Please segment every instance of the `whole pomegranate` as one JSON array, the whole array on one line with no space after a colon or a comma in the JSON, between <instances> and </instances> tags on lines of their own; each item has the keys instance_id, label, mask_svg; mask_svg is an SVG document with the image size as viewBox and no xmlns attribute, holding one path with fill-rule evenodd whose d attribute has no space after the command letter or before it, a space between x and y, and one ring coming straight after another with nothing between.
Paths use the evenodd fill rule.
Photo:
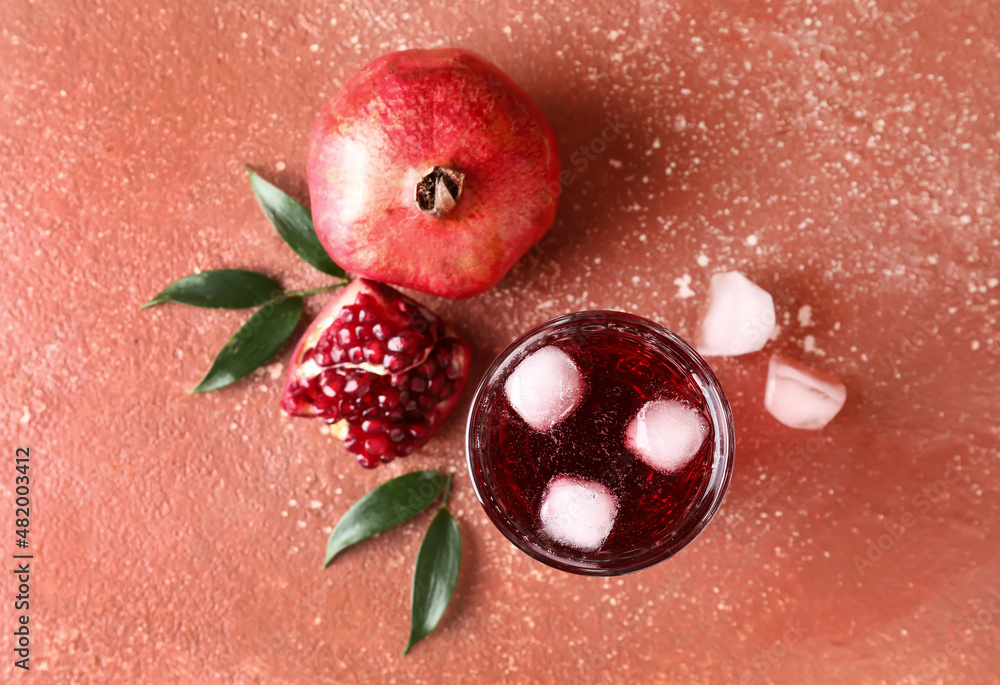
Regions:
<instances>
[{"instance_id":1,"label":"whole pomegranate","mask_svg":"<svg viewBox=\"0 0 1000 685\"><path fill-rule=\"evenodd\" d=\"M318 236L334 260L349 271L381 281L455 299L473 296L493 287L510 268L550 227L555 215L559 186L560 163L554 132L542 112L529 96L493 64L470 52L453 49L402 51L377 59L355 75L322 111L311 133L307 171L312 213Z\"/></svg>"},{"instance_id":2,"label":"whole pomegranate","mask_svg":"<svg viewBox=\"0 0 1000 685\"><path fill-rule=\"evenodd\" d=\"M282 398L282 408L292 416L317 417L331 424L332 431L367 469L409 454L428 441L457 401L468 376L470 348L444 321L392 287L365 279L356 279L339 293L310 325L293 353Z\"/></svg>"}]
</instances>

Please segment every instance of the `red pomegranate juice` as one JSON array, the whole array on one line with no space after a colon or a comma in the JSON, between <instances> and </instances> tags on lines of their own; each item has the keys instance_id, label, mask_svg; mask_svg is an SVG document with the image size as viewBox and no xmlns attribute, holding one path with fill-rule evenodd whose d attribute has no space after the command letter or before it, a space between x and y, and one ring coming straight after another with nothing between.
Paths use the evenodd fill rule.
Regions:
<instances>
[{"instance_id":1,"label":"red pomegranate juice","mask_svg":"<svg viewBox=\"0 0 1000 685\"><path fill-rule=\"evenodd\" d=\"M583 312L551 321L516 342L495 362L480 387L470 415L468 441L470 468L477 493L491 518L515 545L543 562L568 571L597 575L615 575L646 567L668 557L690 542L709 521L721 502L732 468L732 424L728 405L715 377L697 354L679 338L651 321L616 312ZM528 423L511 401L508 379L522 361L545 347L555 347L571 359L582 380L582 396L553 427L540 431ZM616 506L610 530L596 548L567 543L548 532L541 512L551 484L563 477L604 493L609 490ZM626 432L644 407L659 400L684 408L703 429L701 444L685 463L674 469L654 468L630 449Z\"/></svg>"}]
</instances>

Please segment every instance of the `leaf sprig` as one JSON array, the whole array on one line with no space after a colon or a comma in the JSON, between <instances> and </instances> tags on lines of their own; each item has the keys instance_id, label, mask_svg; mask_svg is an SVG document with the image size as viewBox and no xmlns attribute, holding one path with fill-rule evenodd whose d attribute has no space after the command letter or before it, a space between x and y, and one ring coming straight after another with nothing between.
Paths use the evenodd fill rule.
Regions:
<instances>
[{"instance_id":1,"label":"leaf sprig","mask_svg":"<svg viewBox=\"0 0 1000 685\"><path fill-rule=\"evenodd\" d=\"M415 644L431 633L444 615L456 587L461 559L462 543L457 521L446 507L453 477L438 471L416 471L397 477L375 488L355 503L338 522L328 541L324 566L329 566L337 555L348 547L411 519L432 504L444 489L439 509L426 531L417 556L412 582L411 601L411 632L403 654L407 654Z\"/></svg>"},{"instance_id":2,"label":"leaf sprig","mask_svg":"<svg viewBox=\"0 0 1000 685\"><path fill-rule=\"evenodd\" d=\"M286 291L268 275L246 270L222 269L193 274L175 281L141 307L143 309L169 302L214 309L242 309L260 307L230 339L217 355L207 373L191 392L202 393L225 387L248 375L277 353L294 332L301 318L304 296L341 287L348 282L346 272L331 259L318 239L309 210L294 199L247 168L251 188L263 211L284 241L304 260L322 273L338 279L335 283L305 291Z\"/></svg>"},{"instance_id":3,"label":"leaf sprig","mask_svg":"<svg viewBox=\"0 0 1000 685\"><path fill-rule=\"evenodd\" d=\"M203 308L226 309L258 308L218 353L208 371L191 393L202 393L223 388L250 374L278 352L297 327L303 311L303 297L344 286L348 281L346 272L331 259L317 238L310 212L304 206L247 168L251 187L265 215L292 250L319 271L338 280L334 283L309 290L287 291L268 275L240 269L220 269L193 274L175 281L143 305L142 309L170 302ZM411 519L431 505L444 491L439 509L425 532L416 560L412 582L410 635L403 654L432 632L444 614L456 587L463 547L457 522L446 506L453 476L437 471L419 471L402 475L378 486L353 505L339 521L328 541L324 566L329 566L344 549Z\"/></svg>"}]
</instances>

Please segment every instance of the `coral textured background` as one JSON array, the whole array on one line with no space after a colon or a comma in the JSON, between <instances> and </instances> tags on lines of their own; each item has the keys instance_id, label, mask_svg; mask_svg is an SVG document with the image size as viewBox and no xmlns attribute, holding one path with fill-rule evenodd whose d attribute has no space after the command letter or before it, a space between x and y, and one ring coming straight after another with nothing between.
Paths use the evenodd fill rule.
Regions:
<instances>
[{"instance_id":1,"label":"coral textured background","mask_svg":"<svg viewBox=\"0 0 1000 685\"><path fill-rule=\"evenodd\" d=\"M994 683L1000 663L1000 464L998 460L1000 216L1000 19L993 2L675 0L661 3L576 2L392 3L0 0L0 347L5 454L0 471L0 551L7 569L13 549L13 452L18 444L32 449L32 672L12 667L13 576L0 580L0 680L64 683L435 683L439 682L846 683ZM712 273L737 268L775 294L781 331L762 353L712 361L732 401L739 443L734 479L720 516L680 557L636 575L603 581L558 573L517 552L486 519L466 477L462 441L471 388L439 437L419 454L373 472L362 470L317 423L284 417L277 404L288 349L254 377L207 396L186 395L247 313L165 306L141 312L139 306L170 281L196 270L229 267L263 270L290 288L318 287L325 280L286 248L255 205L241 166L246 162L303 200L306 140L317 111L358 68L388 50L436 46L470 47L494 61L536 98L558 133L564 166L572 172L553 229L495 289L461 303L425 298L475 344L474 381L512 337L551 316L587 308L617 308L654 318L690 338ZM466 547L457 594L439 629L404 659L412 562L429 514L346 554L327 572L320 569L329 528L354 500L381 481L415 468L444 468L459 474L452 497ZM836 374L849 386L849 402L833 424L818 434L785 429L764 412L762 399L768 355L776 350Z\"/></svg>"}]
</instances>

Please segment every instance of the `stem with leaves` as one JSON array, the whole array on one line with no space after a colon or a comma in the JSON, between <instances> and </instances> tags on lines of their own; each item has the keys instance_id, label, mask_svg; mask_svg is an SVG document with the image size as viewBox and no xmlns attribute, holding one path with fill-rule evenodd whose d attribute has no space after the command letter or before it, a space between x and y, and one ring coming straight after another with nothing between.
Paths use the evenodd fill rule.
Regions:
<instances>
[{"instance_id":1,"label":"stem with leaves","mask_svg":"<svg viewBox=\"0 0 1000 685\"><path fill-rule=\"evenodd\" d=\"M338 522L328 541L325 565L329 565L339 553L350 546L409 520L432 504L444 490L440 507L427 529L417 556L412 583L411 602L411 631L404 655L418 642L430 634L444 615L455 589L461 562L462 544L457 522L446 506L453 478L439 471L417 471L395 478L375 488L350 508Z\"/></svg>"},{"instance_id":2,"label":"stem with leaves","mask_svg":"<svg viewBox=\"0 0 1000 685\"><path fill-rule=\"evenodd\" d=\"M447 501L453 477L449 474L441 506L425 533L415 564L411 596L411 633L403 655L407 654L414 645L425 637L436 627L446 610L455 589L460 568L462 544L457 521L447 508Z\"/></svg>"},{"instance_id":3,"label":"stem with leaves","mask_svg":"<svg viewBox=\"0 0 1000 685\"><path fill-rule=\"evenodd\" d=\"M205 308L240 309L260 307L217 354L209 370L191 393L209 392L231 384L254 371L272 357L290 338L301 319L304 297L342 287L349 282L343 269L334 263L318 240L309 211L298 202L248 169L251 186L260 206L284 241L301 257L319 271L337 279L335 283L304 290L286 290L265 274L237 269L222 269L192 274L173 283L143 305L142 309L170 302ZM462 547L458 523L446 507L453 477L438 471L418 471L399 476L373 489L344 514L328 540L324 566L329 566L344 549L410 519L431 505L443 491L440 508L426 530L415 564L411 601L411 631L404 655L436 627L447 609L457 583Z\"/></svg>"},{"instance_id":4,"label":"stem with leaves","mask_svg":"<svg viewBox=\"0 0 1000 685\"><path fill-rule=\"evenodd\" d=\"M246 376L265 363L277 353L294 332L301 318L304 297L342 287L348 282L346 272L333 262L318 240L309 210L279 189L247 169L252 189L263 211L284 241L304 260L323 273L338 279L336 283L306 290L285 291L272 278L256 272L236 269L213 270L190 275L176 281L143 305L142 309L169 302L206 308L237 309L260 307L233 336L216 356L208 372L191 392L202 393L225 387Z\"/></svg>"}]
</instances>

